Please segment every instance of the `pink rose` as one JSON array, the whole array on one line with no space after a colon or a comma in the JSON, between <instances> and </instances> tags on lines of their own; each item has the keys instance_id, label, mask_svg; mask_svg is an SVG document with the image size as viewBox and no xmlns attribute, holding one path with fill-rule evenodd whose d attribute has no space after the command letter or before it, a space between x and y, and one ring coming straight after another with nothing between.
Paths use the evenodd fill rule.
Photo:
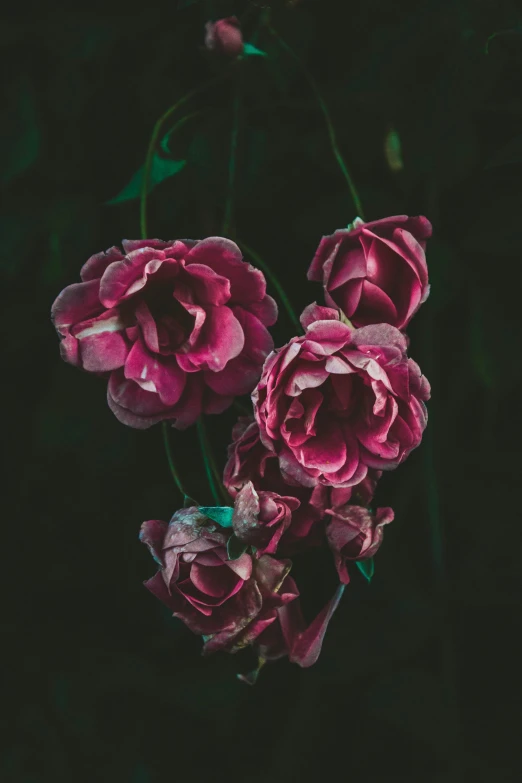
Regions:
<instances>
[{"instance_id":1,"label":"pink rose","mask_svg":"<svg viewBox=\"0 0 522 783\"><path fill-rule=\"evenodd\" d=\"M341 582L347 585L350 580L346 562L372 558L377 551L381 544L383 536L383 526L394 520L394 511L388 507L376 509L375 514L366 508L354 505L347 505L334 510L327 510L326 514L331 515L331 520L326 526L327 539L334 556L335 565Z\"/></svg>"},{"instance_id":2,"label":"pink rose","mask_svg":"<svg viewBox=\"0 0 522 783\"><path fill-rule=\"evenodd\" d=\"M116 247L92 256L81 269L81 281L64 289L53 304L52 319L60 336L62 357L71 364L108 378L108 404L119 420L132 427L147 428L161 420L171 420L175 427L183 429L194 423L201 413L220 413L232 403L234 396L250 392L259 378L263 361L274 345L266 327L277 319L277 308L272 298L266 295L266 282L263 273L243 261L239 248L227 238L211 237L203 240L123 240L124 254Z\"/></svg>"},{"instance_id":3,"label":"pink rose","mask_svg":"<svg viewBox=\"0 0 522 783\"><path fill-rule=\"evenodd\" d=\"M424 401L429 398L430 389L417 364L406 356L406 341L402 333L390 325L381 324L354 329L339 320L338 311L312 304L300 316L307 334L292 339L287 345L271 354L265 362L261 379L252 396L261 440L266 449L277 455L282 476L310 487L320 484L344 487L357 486L368 474L368 469L387 470L397 467L420 442L428 419Z\"/></svg>"},{"instance_id":4,"label":"pink rose","mask_svg":"<svg viewBox=\"0 0 522 783\"><path fill-rule=\"evenodd\" d=\"M207 22L205 28L205 45L207 49L221 55L231 58L237 57L242 54L244 46L243 39L238 19L235 17L229 17L212 22Z\"/></svg>"},{"instance_id":5,"label":"pink rose","mask_svg":"<svg viewBox=\"0 0 522 783\"><path fill-rule=\"evenodd\" d=\"M232 442L228 448L228 460L224 470L223 482L230 495L235 498L240 490L250 481L258 492L273 492L285 497L291 496L299 500L299 505L292 511L290 524L283 532L282 540L277 540L283 550L293 554L298 545L314 546L322 543L322 532L318 524L324 517L325 509L338 507L350 502L369 504L373 497L378 479L383 471L371 470L357 487L338 488L321 485L311 488L301 486L290 477L287 481L281 473L277 456L263 445L260 439L258 424L253 417L240 417L232 430Z\"/></svg>"},{"instance_id":6,"label":"pink rose","mask_svg":"<svg viewBox=\"0 0 522 783\"><path fill-rule=\"evenodd\" d=\"M356 327L377 323L388 323L403 330L429 294L428 275L425 255L426 239L432 235L431 223L424 217L409 217L401 215L366 223L357 218L352 229L342 229L322 238L308 272L308 279L323 282L326 302L330 307L338 307Z\"/></svg>"},{"instance_id":7,"label":"pink rose","mask_svg":"<svg viewBox=\"0 0 522 783\"><path fill-rule=\"evenodd\" d=\"M178 510L168 525L162 521L153 520L143 523L139 537L149 548L160 568L154 577L145 582L145 586L194 632L205 636L204 654L220 650L234 652L250 643L277 618L276 608L296 598L298 593L293 582L288 575L291 565L290 561L281 561L266 555L255 561L246 552L233 561L227 557L227 544L232 531L214 522L195 507Z\"/></svg>"}]
</instances>

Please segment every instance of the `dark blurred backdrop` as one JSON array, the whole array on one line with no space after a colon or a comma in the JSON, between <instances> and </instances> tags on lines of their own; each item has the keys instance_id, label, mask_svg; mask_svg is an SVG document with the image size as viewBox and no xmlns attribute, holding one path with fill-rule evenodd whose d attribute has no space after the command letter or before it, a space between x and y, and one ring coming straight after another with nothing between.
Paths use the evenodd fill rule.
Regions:
<instances>
[{"instance_id":1,"label":"dark blurred backdrop","mask_svg":"<svg viewBox=\"0 0 522 783\"><path fill-rule=\"evenodd\" d=\"M88 8L14 6L0 24L3 71L1 167L3 202L1 225L4 480L5 484L2 640L5 722L0 780L18 783L111 781L115 783L201 783L212 778L245 782L320 780L507 783L519 779L520 655L515 643L521 608L519 482L522 205L522 14L515 2L381 0L273 2L272 23L313 75L332 114L340 147L350 166L369 220L400 213L428 215L435 228L428 249L432 294L411 325L411 351L432 383L430 421L423 445L379 486L377 504L394 506L397 519L387 530L371 586L356 575L329 627L320 661L307 671L283 661L265 668L253 689L234 678L252 664L247 654L201 659L199 642L141 587L155 567L136 535L143 519L169 518L179 503L162 450L160 428L138 432L120 425L106 406L104 382L63 364L49 316L51 303L62 287L77 280L81 264L93 253L140 234L137 200L108 205L142 165L152 128L161 112L220 68L203 53L204 22L235 12L244 18L245 37L269 55L247 58L231 77L241 83L235 230L279 275L297 309L320 296L320 288L306 281L306 270L320 238L354 219L352 199L330 149L324 118L301 69L259 25L263 3L157 0L140 8L109 0ZM197 237L219 232L226 189L232 100L230 79L195 99L190 110L202 110L169 143L173 158L187 160L184 169L158 186L150 196L149 233L160 238ZM192 430L173 439L193 494L206 496L202 465ZM235 414L230 411L208 422L221 466ZM328 559L311 566L304 589L321 591ZM283 312L275 335L280 344L293 333Z\"/></svg>"}]
</instances>

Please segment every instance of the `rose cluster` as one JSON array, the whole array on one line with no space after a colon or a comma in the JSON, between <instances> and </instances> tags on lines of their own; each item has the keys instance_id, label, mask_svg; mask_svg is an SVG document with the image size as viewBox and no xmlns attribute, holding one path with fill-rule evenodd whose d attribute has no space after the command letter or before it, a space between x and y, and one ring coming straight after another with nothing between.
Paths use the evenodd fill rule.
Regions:
<instances>
[{"instance_id":1,"label":"rose cluster","mask_svg":"<svg viewBox=\"0 0 522 783\"><path fill-rule=\"evenodd\" d=\"M420 443L427 421L428 382L413 359L408 357L406 327L429 293L425 249L432 227L425 217L395 216L367 223L357 218L349 227L322 238L308 271L308 278L322 283L325 305L309 304L299 318L304 331L276 350L266 327L277 321L277 307L267 292L263 273L244 261L238 247L228 239L123 241L123 252L115 247L91 257L81 270L81 282L65 289L53 304L53 319L60 338L63 359L108 380L108 405L122 423L142 429L161 421L185 429L203 414L221 414L237 396L251 392L252 416L241 416L234 427L222 480L231 501L228 506L203 507L189 501L168 523L154 520L143 523L140 536L158 564L157 574L144 585L195 633L203 636L205 654L220 650L234 652L253 645L259 660L258 669L242 678L252 683L265 661L285 656L304 667L316 662L328 624L356 564L371 560L382 542L384 526L393 520L393 509L373 507L373 498L382 472L395 469ZM305 622L298 586L291 575L292 563L305 549L329 547L339 587L314 619Z\"/></svg>"}]
</instances>

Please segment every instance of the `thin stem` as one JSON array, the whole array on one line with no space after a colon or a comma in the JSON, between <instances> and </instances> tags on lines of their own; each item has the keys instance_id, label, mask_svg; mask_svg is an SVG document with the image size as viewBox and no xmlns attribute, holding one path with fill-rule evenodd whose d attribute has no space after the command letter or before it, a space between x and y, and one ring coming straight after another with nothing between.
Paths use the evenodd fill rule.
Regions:
<instances>
[{"instance_id":1,"label":"thin stem","mask_svg":"<svg viewBox=\"0 0 522 783\"><path fill-rule=\"evenodd\" d=\"M277 39L279 43L289 54L299 66L310 85L325 119L333 153L349 188L355 207L356 214L364 220L364 215L361 201L351 175L339 149L337 141L335 129L328 109L315 80L304 64L292 49L270 25L268 25L269 32Z\"/></svg>"},{"instance_id":2,"label":"thin stem","mask_svg":"<svg viewBox=\"0 0 522 783\"><path fill-rule=\"evenodd\" d=\"M202 416L197 420L197 427L201 450L203 456L205 469L208 481L215 505L220 505L220 493L226 505L230 504L230 499L225 491L221 481L221 477L217 468L213 455Z\"/></svg>"},{"instance_id":3,"label":"thin stem","mask_svg":"<svg viewBox=\"0 0 522 783\"><path fill-rule=\"evenodd\" d=\"M282 303L285 308L292 323L296 327L297 331L301 331L301 326L296 314L282 286L276 276L258 254L251 248L243 242L236 239L236 242L243 251L252 258L256 265L261 268L276 290Z\"/></svg>"},{"instance_id":4,"label":"thin stem","mask_svg":"<svg viewBox=\"0 0 522 783\"><path fill-rule=\"evenodd\" d=\"M229 234L231 227L234 198L237 148L239 128L240 91L237 85L233 103L233 120L230 147L227 196L222 233L225 235Z\"/></svg>"},{"instance_id":5,"label":"thin stem","mask_svg":"<svg viewBox=\"0 0 522 783\"><path fill-rule=\"evenodd\" d=\"M187 496L180 477L175 465L174 459L172 453L169 436L169 427L168 423L164 421L162 424L163 439L168 463L174 481L179 491L183 497Z\"/></svg>"},{"instance_id":6,"label":"thin stem","mask_svg":"<svg viewBox=\"0 0 522 783\"><path fill-rule=\"evenodd\" d=\"M155 123L147 151L143 172L140 205L140 225L142 238L147 238L147 198L153 157L159 136L165 122L176 110L198 94L222 80L228 71L224 71L204 84L196 88L188 93L168 109Z\"/></svg>"}]
</instances>

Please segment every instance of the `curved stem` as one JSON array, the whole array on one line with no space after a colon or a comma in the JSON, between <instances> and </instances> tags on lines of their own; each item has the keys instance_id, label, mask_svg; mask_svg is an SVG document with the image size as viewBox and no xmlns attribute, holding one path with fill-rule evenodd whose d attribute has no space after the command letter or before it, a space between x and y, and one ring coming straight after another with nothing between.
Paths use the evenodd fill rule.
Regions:
<instances>
[{"instance_id":1,"label":"curved stem","mask_svg":"<svg viewBox=\"0 0 522 783\"><path fill-rule=\"evenodd\" d=\"M279 43L289 54L299 66L310 85L325 119L326 124L333 153L349 188L355 207L356 214L364 220L364 215L361 201L351 175L339 149L337 141L335 129L328 109L315 80L304 64L292 49L270 25L268 25L269 32L277 39Z\"/></svg>"},{"instance_id":2,"label":"curved stem","mask_svg":"<svg viewBox=\"0 0 522 783\"><path fill-rule=\"evenodd\" d=\"M180 477L175 465L174 459L172 453L169 436L169 425L165 420L162 424L163 439L168 463L174 481L179 491L184 498L187 496Z\"/></svg>"},{"instance_id":3,"label":"curved stem","mask_svg":"<svg viewBox=\"0 0 522 783\"><path fill-rule=\"evenodd\" d=\"M296 327L297 331L301 331L301 326L298 318L282 286L276 276L258 254L242 241L236 239L236 242L243 251L252 258L256 265L261 268L276 290L282 303L285 308L292 323Z\"/></svg>"},{"instance_id":4,"label":"curved stem","mask_svg":"<svg viewBox=\"0 0 522 783\"><path fill-rule=\"evenodd\" d=\"M229 505L230 499L223 486L219 472L216 465L207 435L202 415L197 421L197 427L201 450L203 456L206 474L215 505L220 505L220 494L226 505Z\"/></svg>"},{"instance_id":5,"label":"curved stem","mask_svg":"<svg viewBox=\"0 0 522 783\"><path fill-rule=\"evenodd\" d=\"M232 215L234 199L235 177L236 167L237 147L239 131L239 119L240 97L239 86L236 86L236 90L233 103L233 119L230 148L227 197L222 231L223 235L227 235L231 229Z\"/></svg>"},{"instance_id":6,"label":"curved stem","mask_svg":"<svg viewBox=\"0 0 522 783\"><path fill-rule=\"evenodd\" d=\"M169 108L155 123L147 151L143 172L140 205L140 225L142 238L147 238L147 198L153 157L159 136L163 126L166 121L176 110L198 94L220 81L224 78L227 71L222 73L191 91Z\"/></svg>"}]
</instances>

